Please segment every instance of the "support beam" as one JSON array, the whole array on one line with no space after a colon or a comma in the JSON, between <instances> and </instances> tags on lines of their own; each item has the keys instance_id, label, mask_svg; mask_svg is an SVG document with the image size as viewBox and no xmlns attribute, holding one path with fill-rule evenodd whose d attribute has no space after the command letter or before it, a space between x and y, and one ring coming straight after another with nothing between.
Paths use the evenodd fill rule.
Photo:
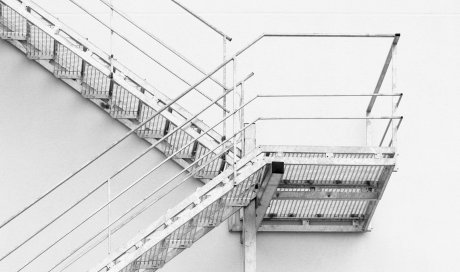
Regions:
<instances>
[{"instance_id":1,"label":"support beam","mask_svg":"<svg viewBox=\"0 0 460 272\"><path fill-rule=\"evenodd\" d=\"M257 193L256 202L256 229L258 229L261 224L265 214L270 204L271 199L273 198L275 194L279 184L282 179L284 172L284 162L273 162L267 166L267 171L265 176L261 184Z\"/></svg>"},{"instance_id":2,"label":"support beam","mask_svg":"<svg viewBox=\"0 0 460 272\"><path fill-rule=\"evenodd\" d=\"M244 272L256 272L256 235L257 231L256 226L256 201L252 200L248 206L244 208L243 225L243 236L244 258Z\"/></svg>"}]
</instances>

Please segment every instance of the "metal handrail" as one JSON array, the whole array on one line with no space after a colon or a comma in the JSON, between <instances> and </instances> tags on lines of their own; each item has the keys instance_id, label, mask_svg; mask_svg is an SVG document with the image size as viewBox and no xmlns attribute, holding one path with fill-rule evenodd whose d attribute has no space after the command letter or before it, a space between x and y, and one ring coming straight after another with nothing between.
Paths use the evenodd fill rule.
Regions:
<instances>
[{"instance_id":1,"label":"metal handrail","mask_svg":"<svg viewBox=\"0 0 460 272\"><path fill-rule=\"evenodd\" d=\"M134 128L129 131L128 133L112 144L106 149L95 157L86 163L80 168L75 172L65 179L56 185L44 194L5 221L0 225L0 229L26 211L45 197L67 182L70 179L74 176L79 173L91 164L123 141L133 133L157 116L179 100L213 75L223 67L233 60L233 58L231 58L218 65L215 69L185 91L172 100L168 103L161 109ZM1 260L4 258L0 258L0 262Z\"/></svg>"},{"instance_id":2,"label":"metal handrail","mask_svg":"<svg viewBox=\"0 0 460 272\"><path fill-rule=\"evenodd\" d=\"M118 170L103 182L96 186L88 193L47 223L6 254L0 258L0 261L4 259L16 251L21 247L39 234L74 208L97 191L127 168L165 140L194 120L198 116L214 104L215 100L213 102L182 124L150 146L133 159ZM177 151L155 166L154 170L158 169L161 166L194 142L196 140L191 140L188 144ZM111 203L125 193L144 178L144 177L132 184L116 196L112 198L110 202L107 205ZM220 100L235 89L231 89L217 98L216 101ZM216 125L209 129L205 132L200 134L196 139L198 139L209 133ZM237 86L248 79L253 76L253 72L245 78L245 79L238 83ZM91 215L87 220L100 211L100 210ZM45 194L40 200L47 196ZM219 125L223 120L218 123ZM83 221L79 226L84 223ZM31 204L30 207L35 204Z\"/></svg>"},{"instance_id":3,"label":"metal handrail","mask_svg":"<svg viewBox=\"0 0 460 272\"><path fill-rule=\"evenodd\" d=\"M168 50L181 59L191 66L204 75L206 75L206 72L184 56L170 46L166 44L157 37L147 30L136 23L123 12L122 12L112 4L104 0L98 0L102 3L108 7L139 30ZM216 83L220 86L225 89L228 89L222 83L211 77L210 79Z\"/></svg>"},{"instance_id":4,"label":"metal handrail","mask_svg":"<svg viewBox=\"0 0 460 272\"><path fill-rule=\"evenodd\" d=\"M229 41L232 41L232 38L227 35L213 26L195 13L193 12L189 9L185 7L185 6L174 0L169 0L171 1L193 16L194 17L206 25L224 38Z\"/></svg>"},{"instance_id":5,"label":"metal handrail","mask_svg":"<svg viewBox=\"0 0 460 272\"><path fill-rule=\"evenodd\" d=\"M198 163L202 159L195 161L171 178L147 196L137 203L130 208L115 220L95 235L89 239L63 259L48 271L51 271L94 239L102 233L112 227L115 223L128 214L163 188L182 174L189 170L193 166ZM149 204L136 213L126 220L118 225L113 232L114 233L120 229L125 225L141 214L158 201L181 185L190 178L192 177L199 171L222 156L232 148L232 146L227 146L224 150L202 165L192 171L184 178L178 183L164 194L153 202ZM256 122L256 120L248 124L226 140L219 144L219 145L201 157L204 158L211 154L220 147L223 146ZM73 263L87 253L88 251L81 256L72 262ZM238 109L229 115L230 116L236 113L240 109ZM98 242L95 246L96 246L108 237L105 237L102 241ZM61 270L62 272L66 267ZM92 250L93 247L88 250Z\"/></svg>"},{"instance_id":6,"label":"metal handrail","mask_svg":"<svg viewBox=\"0 0 460 272\"><path fill-rule=\"evenodd\" d=\"M94 19L100 23L102 25L118 36L126 42L132 46L144 55L156 63L175 77L181 81L191 87L191 83L190 83L166 66L138 46L125 36L105 23L100 19L92 13L73 0L67 0L89 15ZM211 98L207 95L195 87L194 89L206 98L212 102L212 98ZM224 108L221 104L217 103L216 105L220 107L222 109L228 112L228 110ZM219 83L220 86L224 87L224 86Z\"/></svg>"},{"instance_id":7,"label":"metal handrail","mask_svg":"<svg viewBox=\"0 0 460 272\"><path fill-rule=\"evenodd\" d=\"M197 137L186 145L185 145L148 171L103 205L101 206L79 223L73 228L37 255L17 271L20 271L29 265L47 251L85 223L117 199L143 180L149 175L158 169L165 163L171 159L192 144L211 130L223 122L231 116L235 114L242 108L251 102L246 103L225 118L219 121L205 132ZM42 228L36 232L2 258L3 259L8 256L52 224L84 200L91 195L123 170L119 170L115 174L99 185L97 186L89 193L48 223ZM182 170L172 178L153 191L156 192L163 188L189 168L197 163L200 160L196 160L187 167ZM229 139L219 144L219 145L205 155L202 156L203 159L225 143L229 141ZM142 154L146 154L151 149L149 148ZM125 169L126 167L121 168Z\"/></svg>"}]
</instances>

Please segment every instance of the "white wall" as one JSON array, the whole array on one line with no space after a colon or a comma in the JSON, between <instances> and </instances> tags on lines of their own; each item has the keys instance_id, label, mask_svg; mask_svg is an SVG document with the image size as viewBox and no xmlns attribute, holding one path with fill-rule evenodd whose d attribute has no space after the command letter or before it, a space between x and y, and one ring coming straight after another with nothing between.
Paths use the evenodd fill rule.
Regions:
<instances>
[{"instance_id":1,"label":"white wall","mask_svg":"<svg viewBox=\"0 0 460 272\"><path fill-rule=\"evenodd\" d=\"M338 2L274 1L215 1L201 0L184 3L233 37L229 52L234 52L261 33L283 32L402 33L398 53L398 89L405 93L400 111L405 117L399 136L399 170L392 178L373 220L374 231L364 234L275 234L263 233L258 236L258 271L391 271L458 271L455 258L459 251L460 236L457 231L459 207L457 154L460 148L458 122L459 115L457 78L460 62L458 34L460 3L456 1L356 1ZM5 218L59 179L65 176L126 131L123 127L2 41L0 48L1 67L0 71L1 151L0 192L1 218ZM261 93L280 90L313 92L346 90L360 92L372 90L387 51L387 43L335 41L317 42L267 40L248 54L247 59L239 60L240 76L252 70L257 74L248 86L248 92ZM208 70L219 63L219 38L167 3L144 1L123 2L118 0L117 4L132 17ZM164 267L163 271L242 271L242 252L238 234L228 233L226 225L222 225ZM327 137L326 145L334 140L338 144L361 144L363 140L363 122L329 132L332 127L324 127L311 137L311 123L298 124L294 133L285 129L272 134L259 133L262 143L277 143L320 144ZM366 100L341 100L330 104L296 102L299 109L277 102L268 106L259 104L251 111L264 114L315 115L364 114ZM118 40L120 58L131 63L144 76L171 96L187 87L163 75L157 75L155 66L125 49ZM69 12L63 1L57 6L55 1L38 1L59 17L79 28L81 32L107 48L107 36L79 13ZM159 206L154 215L193 191L199 185L196 181L188 184L168 202ZM134 137L120 153L120 157L132 156L148 145ZM28 233L45 221L46 213L34 217L35 225L21 221L16 224L17 232ZM0 265L0 271L7 271L23 262L20 254L16 254L5 264ZM20 240L19 235L12 237L0 232L1 241L9 248ZM51 234L36 240L25 253L29 256L48 238ZM200 76L175 63L174 67L194 81ZM106 9L92 7L98 14L107 18ZM48 268L52 256L48 256L39 263ZM152 153L150 159L159 162L161 155ZM268 56L274 58L272 63L262 60ZM112 165L104 168L107 173L114 169ZM177 27L165 27L167 21ZM109 160L118 162L117 155ZM167 167L179 169L175 164ZM384 90L390 89L387 81ZM166 62L172 58L164 56Z\"/></svg>"}]
</instances>

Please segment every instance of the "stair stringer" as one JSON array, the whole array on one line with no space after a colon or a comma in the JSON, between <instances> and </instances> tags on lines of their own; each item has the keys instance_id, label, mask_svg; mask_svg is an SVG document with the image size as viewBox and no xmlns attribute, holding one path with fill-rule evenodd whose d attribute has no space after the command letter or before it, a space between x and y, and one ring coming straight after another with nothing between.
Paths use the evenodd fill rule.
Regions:
<instances>
[{"instance_id":1,"label":"stair stringer","mask_svg":"<svg viewBox=\"0 0 460 272\"><path fill-rule=\"evenodd\" d=\"M93 268L90 272L103 271L130 271L147 267L141 265L149 255L162 253L161 247L167 247L163 251L162 260L150 260L152 266L148 269L158 269L175 256L225 220L241 208L247 206L255 196L255 184L262 180L265 167L273 159L261 157L254 160L243 159L238 168L236 182L233 181L233 169L229 168L200 188L192 195L183 201L143 231L138 234L125 245ZM171 245L172 237L180 239L183 235L187 235L191 230L193 234L193 238L190 244L184 245ZM211 216L207 213L208 208L220 210ZM173 235L178 229L183 234L179 237ZM184 231L188 227L196 228Z\"/></svg>"}]
</instances>

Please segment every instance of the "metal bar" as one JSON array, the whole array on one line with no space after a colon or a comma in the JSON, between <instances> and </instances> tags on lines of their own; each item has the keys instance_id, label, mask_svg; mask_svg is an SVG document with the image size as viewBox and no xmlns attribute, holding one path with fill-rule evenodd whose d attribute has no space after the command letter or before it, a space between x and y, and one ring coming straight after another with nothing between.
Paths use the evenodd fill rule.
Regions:
<instances>
[{"instance_id":1,"label":"metal bar","mask_svg":"<svg viewBox=\"0 0 460 272\"><path fill-rule=\"evenodd\" d=\"M275 194L277 190L278 186L282 179L284 172L284 162L273 162L269 165L267 165L267 170L266 175L263 180L259 186L259 190L257 191L255 219L256 231L260 226L267 210L270 205L271 200Z\"/></svg>"},{"instance_id":2,"label":"metal bar","mask_svg":"<svg viewBox=\"0 0 460 272\"><path fill-rule=\"evenodd\" d=\"M397 96L401 96L404 94L400 93L384 94L379 93L377 94L278 94L273 95L271 94L261 94L257 95L260 97L269 98L273 98L288 97L286 98L295 97L293 98L302 97L357 97L378 96L390 97Z\"/></svg>"},{"instance_id":3,"label":"metal bar","mask_svg":"<svg viewBox=\"0 0 460 272\"><path fill-rule=\"evenodd\" d=\"M153 57L134 43L123 35L121 34L117 31L112 28L86 9L79 4L77 3L73 0L67 0L69 1L86 13L105 27L112 31L115 34L121 38L140 52L150 59L156 63L175 77L181 81L189 86L191 86L191 84L176 73ZM198 89L194 88L195 90L209 100L212 101L212 98L211 98L207 95ZM223 106L218 103L215 104L224 110L228 110L224 108L223 107Z\"/></svg>"},{"instance_id":4,"label":"metal bar","mask_svg":"<svg viewBox=\"0 0 460 272\"><path fill-rule=\"evenodd\" d=\"M235 57L233 60L233 84L232 101L232 107L235 112L236 106L236 92L237 88L236 84L237 72L237 61ZM233 159L232 163L234 172L233 171L233 176L234 184L236 181L236 164L237 160L236 151L236 143L237 139L235 137L233 140ZM233 114L232 123L233 121L232 128L233 134L235 134L236 124L236 118L237 118L236 114Z\"/></svg>"},{"instance_id":5,"label":"metal bar","mask_svg":"<svg viewBox=\"0 0 460 272\"><path fill-rule=\"evenodd\" d=\"M216 28L195 13L190 10L178 2L174 0L170 0L174 3L190 14L197 19L219 34L227 40L232 42L232 38L225 34L221 31Z\"/></svg>"},{"instance_id":6,"label":"metal bar","mask_svg":"<svg viewBox=\"0 0 460 272\"><path fill-rule=\"evenodd\" d=\"M400 116L393 116L395 117L389 116L383 116L381 117L260 117L259 120L364 120L385 119L401 119L404 117Z\"/></svg>"},{"instance_id":7,"label":"metal bar","mask_svg":"<svg viewBox=\"0 0 460 272\"><path fill-rule=\"evenodd\" d=\"M392 51L393 56L392 67L392 91L394 94L397 90L397 64L396 66L397 58L397 45L395 45ZM395 146L397 142L397 128L400 124L400 121L397 127L394 123L392 123L392 140L391 144ZM392 115L393 117L396 113L398 108L399 101L395 102L394 96L392 99Z\"/></svg>"},{"instance_id":8,"label":"metal bar","mask_svg":"<svg viewBox=\"0 0 460 272\"><path fill-rule=\"evenodd\" d=\"M391 62L393 55L393 51L397 44L400 37L400 33L396 33L398 34L395 34L389 51L383 67L380 75L378 81L374 90L374 94L375 94L379 93L381 86L383 82L388 69L389 65ZM376 97L372 97L368 106L366 112L369 113L371 112L376 100Z\"/></svg>"},{"instance_id":9,"label":"metal bar","mask_svg":"<svg viewBox=\"0 0 460 272\"><path fill-rule=\"evenodd\" d=\"M228 67L224 66L222 71L223 75L223 82L222 80L224 87L223 92L227 91L226 90L227 74L227 68ZM227 49L227 41L224 36L223 39L223 61L227 60L226 59ZM226 137L226 122L224 122L223 125L222 132L223 130L222 137ZM223 102L223 107L226 108L227 106L227 101L226 97L224 97ZM227 117L226 116L226 111L223 111L223 118Z\"/></svg>"},{"instance_id":10,"label":"metal bar","mask_svg":"<svg viewBox=\"0 0 460 272\"><path fill-rule=\"evenodd\" d=\"M383 135L379 144L379 146L382 146L387 134L391 124L392 124L393 120L391 118L388 123L384 131ZM402 98L402 94L397 101L395 105L396 110L395 111L397 110L400 104ZM397 126L398 129L401 123L403 118L401 118Z\"/></svg>"},{"instance_id":11,"label":"metal bar","mask_svg":"<svg viewBox=\"0 0 460 272\"><path fill-rule=\"evenodd\" d=\"M330 37L331 38L393 38L397 36L399 36L399 34L354 34L332 33L288 33L290 34L282 33L270 33L268 34L264 34L264 36L271 37L309 37L326 38Z\"/></svg>"},{"instance_id":12,"label":"metal bar","mask_svg":"<svg viewBox=\"0 0 460 272\"><path fill-rule=\"evenodd\" d=\"M157 37L155 36L144 28L140 26L131 19L124 13L115 7L112 3L108 3L107 1L103 0L98 0L102 3L108 7L134 26L148 36L181 59L191 66L204 75L206 75L206 72L184 56L170 46L166 44ZM226 87L221 83L215 79L211 77L210 79L222 87L226 90Z\"/></svg>"},{"instance_id":13,"label":"metal bar","mask_svg":"<svg viewBox=\"0 0 460 272\"><path fill-rule=\"evenodd\" d=\"M398 131L401 124L403 119L401 118L398 123L396 127L396 131L397 129ZM393 139L392 139L389 144L389 146L393 146Z\"/></svg>"}]
</instances>

